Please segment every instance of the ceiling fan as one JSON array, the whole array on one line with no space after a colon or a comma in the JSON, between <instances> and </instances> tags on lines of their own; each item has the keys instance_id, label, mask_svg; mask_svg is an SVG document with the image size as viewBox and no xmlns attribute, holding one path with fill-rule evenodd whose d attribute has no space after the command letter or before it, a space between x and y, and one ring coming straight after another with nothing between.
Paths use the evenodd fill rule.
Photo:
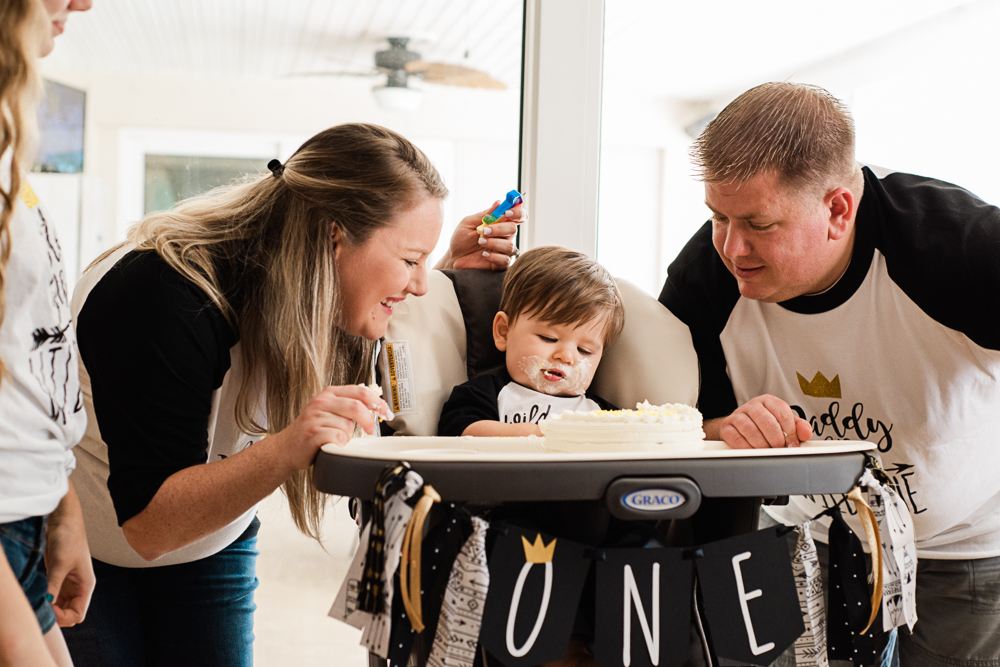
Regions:
<instances>
[{"instance_id":1,"label":"ceiling fan","mask_svg":"<svg viewBox=\"0 0 1000 667\"><path fill-rule=\"evenodd\" d=\"M386 83L372 89L379 104L388 110L411 111L418 107L423 97L423 91L408 86L409 77L414 76L428 83L482 89L503 90L507 88L505 84L482 71L460 65L422 61L420 53L407 49L410 37L388 37L389 48L377 51L374 57L374 69L367 71L330 71L302 73L297 76L386 76Z\"/></svg>"}]
</instances>

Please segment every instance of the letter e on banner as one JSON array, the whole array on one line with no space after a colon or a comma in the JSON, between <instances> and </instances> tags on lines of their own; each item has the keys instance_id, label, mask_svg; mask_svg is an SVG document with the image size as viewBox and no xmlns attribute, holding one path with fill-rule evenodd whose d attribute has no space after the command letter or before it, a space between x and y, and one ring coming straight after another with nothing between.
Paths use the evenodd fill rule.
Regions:
<instances>
[{"instance_id":1,"label":"letter e on banner","mask_svg":"<svg viewBox=\"0 0 1000 667\"><path fill-rule=\"evenodd\" d=\"M595 660L603 667L676 667L681 665L688 646L692 580L691 561L682 559L682 549L610 549L605 551L605 560L596 562L596 608L601 611L595 617Z\"/></svg>"},{"instance_id":2,"label":"letter e on banner","mask_svg":"<svg viewBox=\"0 0 1000 667\"><path fill-rule=\"evenodd\" d=\"M778 528L771 528L702 546L704 556L696 561L697 573L704 600L704 612L718 657L759 665L769 665L803 633L805 629L794 581L787 536L778 534Z\"/></svg>"}]
</instances>

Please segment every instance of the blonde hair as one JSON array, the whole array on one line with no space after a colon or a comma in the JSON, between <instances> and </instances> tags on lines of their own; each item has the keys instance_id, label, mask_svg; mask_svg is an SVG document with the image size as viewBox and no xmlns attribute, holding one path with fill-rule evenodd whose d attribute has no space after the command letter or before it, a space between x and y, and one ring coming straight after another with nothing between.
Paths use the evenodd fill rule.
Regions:
<instances>
[{"instance_id":1,"label":"blonde hair","mask_svg":"<svg viewBox=\"0 0 1000 667\"><path fill-rule=\"evenodd\" d=\"M46 27L46 13L38 0L3 0L0 4L0 66L0 156L11 153L9 188L5 189L0 182L0 327L2 327L6 309L6 268L12 253L10 227L16 202L22 186L21 172L24 165L29 162L34 151L37 137L37 123L35 114L41 90L41 83L36 66ZM7 374L5 363L0 357L0 385Z\"/></svg>"},{"instance_id":2,"label":"blonde hair","mask_svg":"<svg viewBox=\"0 0 1000 667\"><path fill-rule=\"evenodd\" d=\"M692 156L700 180L712 183L740 183L760 173L773 172L786 185L799 190L825 190L833 179L852 179L858 169L854 156L855 146L854 123L846 106L826 90L814 85L784 82L760 84L732 101L705 129L692 146Z\"/></svg>"},{"instance_id":3,"label":"blonde hair","mask_svg":"<svg viewBox=\"0 0 1000 667\"><path fill-rule=\"evenodd\" d=\"M613 277L601 264L582 253L558 246L544 246L529 250L516 260L505 276L499 310L507 315L511 324L522 314L534 316L545 322L558 325L569 325L586 322L603 315L608 317L603 338L606 347L616 339L624 327L625 313L621 295Z\"/></svg>"},{"instance_id":4,"label":"blonde hair","mask_svg":"<svg viewBox=\"0 0 1000 667\"><path fill-rule=\"evenodd\" d=\"M171 266L206 292L238 330L245 377L235 405L237 425L249 434L266 431L254 418L262 393L266 399L267 432L274 433L286 428L325 386L370 382L374 343L347 334L337 327L341 299L331 234L335 223L350 244L363 244L373 232L388 225L396 213L408 209L427 196L443 199L448 192L435 168L421 151L400 135L380 126L348 123L325 130L305 142L286 162L277 176L269 173L241 184L225 186L181 202L168 211L151 213L129 231L128 239L140 249L154 249ZM318 539L325 499L314 487L310 470L295 473L283 486L297 528ZM234 308L223 289L232 282L246 297ZM234 267L232 278L220 282L219 267Z\"/></svg>"}]
</instances>

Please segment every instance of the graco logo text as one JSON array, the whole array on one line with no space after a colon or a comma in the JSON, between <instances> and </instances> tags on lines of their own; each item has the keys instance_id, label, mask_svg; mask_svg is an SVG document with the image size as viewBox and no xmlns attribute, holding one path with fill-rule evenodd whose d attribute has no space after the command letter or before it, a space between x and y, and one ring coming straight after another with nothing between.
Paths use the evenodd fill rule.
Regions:
<instances>
[{"instance_id":1,"label":"graco logo text","mask_svg":"<svg viewBox=\"0 0 1000 667\"><path fill-rule=\"evenodd\" d=\"M661 489L645 489L629 493L622 498L622 504L629 508L641 511L657 511L675 508L684 504L687 500L685 496L677 491Z\"/></svg>"}]
</instances>

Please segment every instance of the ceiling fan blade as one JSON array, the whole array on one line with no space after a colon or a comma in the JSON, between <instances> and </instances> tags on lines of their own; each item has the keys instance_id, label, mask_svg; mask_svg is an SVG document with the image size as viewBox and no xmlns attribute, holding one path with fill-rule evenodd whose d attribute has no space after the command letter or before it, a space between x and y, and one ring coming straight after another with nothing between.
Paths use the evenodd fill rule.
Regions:
<instances>
[{"instance_id":1,"label":"ceiling fan blade","mask_svg":"<svg viewBox=\"0 0 1000 667\"><path fill-rule=\"evenodd\" d=\"M414 61L406 64L407 72L420 75L425 82L446 85L486 89L503 90L507 88L505 84L482 71L459 65L421 61Z\"/></svg>"}]
</instances>

